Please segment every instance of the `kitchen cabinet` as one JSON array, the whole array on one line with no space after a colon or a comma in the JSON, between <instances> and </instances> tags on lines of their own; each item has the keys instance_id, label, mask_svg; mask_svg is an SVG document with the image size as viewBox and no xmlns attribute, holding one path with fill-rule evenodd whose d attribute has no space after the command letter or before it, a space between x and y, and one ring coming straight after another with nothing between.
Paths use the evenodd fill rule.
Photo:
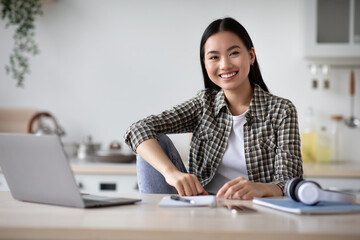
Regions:
<instances>
[{"instance_id":1,"label":"kitchen cabinet","mask_svg":"<svg viewBox=\"0 0 360 240\"><path fill-rule=\"evenodd\" d=\"M127 175L121 174L117 175L99 174L74 174L75 179L78 185L81 192L90 193L103 193L107 192L120 193L138 193L137 180L136 175L132 174L125 174ZM9 188L5 179L4 175L0 172L0 191L9 191Z\"/></svg>"},{"instance_id":2,"label":"kitchen cabinet","mask_svg":"<svg viewBox=\"0 0 360 240\"><path fill-rule=\"evenodd\" d=\"M100 163L71 163L71 167L74 174L75 179L78 185L81 192L98 193L112 192L115 193L138 193L137 182L136 168L136 164L122 164ZM3 174L2 174L0 168L0 191L8 191L9 189Z\"/></svg>"},{"instance_id":3,"label":"kitchen cabinet","mask_svg":"<svg viewBox=\"0 0 360 240\"><path fill-rule=\"evenodd\" d=\"M334 61L340 63L356 64L360 63L360 0L306 0L305 5L305 54L307 59L314 62L319 61L325 62Z\"/></svg>"},{"instance_id":4,"label":"kitchen cabinet","mask_svg":"<svg viewBox=\"0 0 360 240\"><path fill-rule=\"evenodd\" d=\"M124 164L102 163L76 163L76 161L71 164L71 166L77 183L81 192L98 193L104 192L125 193L138 193L137 182L136 168L136 164Z\"/></svg>"},{"instance_id":5,"label":"kitchen cabinet","mask_svg":"<svg viewBox=\"0 0 360 240\"><path fill-rule=\"evenodd\" d=\"M137 182L136 175L126 174L128 175L115 175L93 174L75 174L75 178L81 192L92 193L112 192L117 193L138 193Z\"/></svg>"}]
</instances>

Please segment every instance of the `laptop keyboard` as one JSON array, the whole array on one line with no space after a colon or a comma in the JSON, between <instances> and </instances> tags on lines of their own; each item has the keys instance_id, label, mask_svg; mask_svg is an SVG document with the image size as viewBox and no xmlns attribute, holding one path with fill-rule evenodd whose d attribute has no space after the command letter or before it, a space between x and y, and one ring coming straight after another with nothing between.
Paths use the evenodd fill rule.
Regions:
<instances>
[{"instance_id":1,"label":"laptop keyboard","mask_svg":"<svg viewBox=\"0 0 360 240\"><path fill-rule=\"evenodd\" d=\"M86 204L89 203L113 203L120 202L122 198L116 198L100 196L92 195L82 195L83 199Z\"/></svg>"}]
</instances>

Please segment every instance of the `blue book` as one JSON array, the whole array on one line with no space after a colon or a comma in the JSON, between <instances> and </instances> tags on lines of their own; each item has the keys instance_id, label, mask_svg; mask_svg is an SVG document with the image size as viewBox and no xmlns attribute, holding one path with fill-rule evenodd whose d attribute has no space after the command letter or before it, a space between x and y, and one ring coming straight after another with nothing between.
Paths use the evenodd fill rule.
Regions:
<instances>
[{"instance_id":1,"label":"blue book","mask_svg":"<svg viewBox=\"0 0 360 240\"><path fill-rule=\"evenodd\" d=\"M360 213L360 205L356 204L335 203L331 202L320 202L319 204L312 206L306 205L302 203L294 201L290 199L283 199L261 198L254 198L252 203L259 205L291 213L298 214L335 214L356 213Z\"/></svg>"}]
</instances>

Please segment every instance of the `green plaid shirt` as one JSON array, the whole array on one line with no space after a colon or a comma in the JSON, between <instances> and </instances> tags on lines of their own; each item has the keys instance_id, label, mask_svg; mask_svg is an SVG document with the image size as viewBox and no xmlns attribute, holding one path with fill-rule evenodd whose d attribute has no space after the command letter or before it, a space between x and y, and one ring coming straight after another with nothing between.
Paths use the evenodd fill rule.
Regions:
<instances>
[{"instance_id":1,"label":"green plaid shirt","mask_svg":"<svg viewBox=\"0 0 360 240\"><path fill-rule=\"evenodd\" d=\"M158 132L167 134L176 133L193 133L190 145L188 172L196 175L203 187L212 179L226 149L232 125L232 116L227 106L223 90L218 91L206 89L198 92L197 96L158 115L152 115L131 125L124 136L127 144L135 151L140 143L148 139L155 138ZM296 109L290 101L273 95L262 90L259 86L255 85L254 92L249 108L246 114L246 123L244 127L244 149L249 180L255 182L272 183L276 184L283 190L286 182L292 178L302 176L303 171L301 158L300 141Z\"/></svg>"}]
</instances>

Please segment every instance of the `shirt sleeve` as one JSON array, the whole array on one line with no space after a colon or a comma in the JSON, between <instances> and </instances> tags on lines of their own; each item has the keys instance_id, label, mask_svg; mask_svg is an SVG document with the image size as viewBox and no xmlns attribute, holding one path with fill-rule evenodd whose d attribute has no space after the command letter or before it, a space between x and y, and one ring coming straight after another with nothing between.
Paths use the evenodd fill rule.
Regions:
<instances>
[{"instance_id":1,"label":"shirt sleeve","mask_svg":"<svg viewBox=\"0 0 360 240\"><path fill-rule=\"evenodd\" d=\"M187 101L172 108L157 115L152 115L146 118L136 122L131 125L127 130L124 137L127 144L135 153L137 147L144 141L153 138L157 139L157 133L163 133L167 134L172 133L181 133L192 132L198 123L202 113L202 102L199 96L197 96Z\"/></svg>"},{"instance_id":2,"label":"shirt sleeve","mask_svg":"<svg viewBox=\"0 0 360 240\"><path fill-rule=\"evenodd\" d=\"M284 193L284 188L287 181L295 177L301 177L303 173L302 161L301 154L301 142L298 125L298 121L296 109L294 105L289 101L287 102L284 112L278 120L277 148L275 158L273 183L279 186Z\"/></svg>"}]
</instances>

